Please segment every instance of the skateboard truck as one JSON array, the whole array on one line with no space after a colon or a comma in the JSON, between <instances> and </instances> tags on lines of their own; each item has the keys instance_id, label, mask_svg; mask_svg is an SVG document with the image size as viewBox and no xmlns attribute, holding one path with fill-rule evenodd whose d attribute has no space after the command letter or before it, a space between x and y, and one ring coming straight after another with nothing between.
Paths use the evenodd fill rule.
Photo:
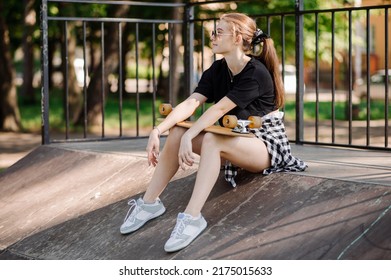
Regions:
<instances>
[{"instance_id":1,"label":"skateboard truck","mask_svg":"<svg viewBox=\"0 0 391 280\"><path fill-rule=\"evenodd\" d=\"M232 130L234 132L243 134L247 134L249 133L248 126L251 122L252 121L246 120L237 120L237 124L236 125Z\"/></svg>"},{"instance_id":2,"label":"skateboard truck","mask_svg":"<svg viewBox=\"0 0 391 280\"><path fill-rule=\"evenodd\" d=\"M231 128L233 132L244 134L249 134L249 132L248 128L257 128L261 127L262 123L262 119L260 117L256 116L251 116L246 120L238 119L236 116L232 115L227 115L223 117L223 123L224 127Z\"/></svg>"}]
</instances>

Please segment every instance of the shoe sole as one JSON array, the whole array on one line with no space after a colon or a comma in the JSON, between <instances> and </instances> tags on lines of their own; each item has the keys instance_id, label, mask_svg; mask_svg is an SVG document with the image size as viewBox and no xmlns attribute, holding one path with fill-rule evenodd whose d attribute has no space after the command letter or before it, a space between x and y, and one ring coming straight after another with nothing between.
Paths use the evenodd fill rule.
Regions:
<instances>
[{"instance_id":1,"label":"shoe sole","mask_svg":"<svg viewBox=\"0 0 391 280\"><path fill-rule=\"evenodd\" d=\"M124 230L122 230L120 229L121 234L128 234L138 230L139 229L143 226L148 222L160 216L165 213L166 209L164 208L161 209L161 210L157 212L152 216L148 219L143 222L142 224L141 222L137 228L133 228L129 230L130 229Z\"/></svg>"},{"instance_id":2,"label":"shoe sole","mask_svg":"<svg viewBox=\"0 0 391 280\"><path fill-rule=\"evenodd\" d=\"M170 253L178 251L186 247L192 243L196 238L200 236L200 235L207 227L207 223L206 222L204 228L203 228L191 239L190 239L184 243L172 248L166 248L165 246L164 250L168 253Z\"/></svg>"}]
</instances>

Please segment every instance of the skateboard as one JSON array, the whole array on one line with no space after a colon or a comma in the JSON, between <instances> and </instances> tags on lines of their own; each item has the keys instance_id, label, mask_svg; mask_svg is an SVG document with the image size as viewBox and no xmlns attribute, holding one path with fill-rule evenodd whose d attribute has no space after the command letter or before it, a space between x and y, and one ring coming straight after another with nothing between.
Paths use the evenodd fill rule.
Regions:
<instances>
[{"instance_id":1,"label":"skateboard","mask_svg":"<svg viewBox=\"0 0 391 280\"><path fill-rule=\"evenodd\" d=\"M257 128L261 127L262 123L261 117L257 116L251 116L246 120L239 120L236 116L232 115L227 115L223 117L223 126L217 125L213 125L204 129L205 132L209 132L222 135L236 137L238 136L243 137L255 137L255 134L250 133L249 128ZM159 113L163 116L167 116L174 108L169 104L164 103L159 106ZM177 126L186 128L190 128L195 122L189 121L183 121L176 124Z\"/></svg>"}]
</instances>

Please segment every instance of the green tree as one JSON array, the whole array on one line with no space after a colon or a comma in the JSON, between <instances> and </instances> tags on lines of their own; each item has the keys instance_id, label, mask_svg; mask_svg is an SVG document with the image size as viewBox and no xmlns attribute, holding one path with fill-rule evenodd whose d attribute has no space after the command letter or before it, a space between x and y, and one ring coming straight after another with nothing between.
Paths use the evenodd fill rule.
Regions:
<instances>
[{"instance_id":1,"label":"green tree","mask_svg":"<svg viewBox=\"0 0 391 280\"><path fill-rule=\"evenodd\" d=\"M3 38L0 41L0 108L0 130L11 131L21 131L21 122L19 110L17 102L17 95L15 81L15 69L13 63L10 41L9 29L6 21L7 11L3 5L3 1L0 1L0 38Z\"/></svg>"},{"instance_id":2,"label":"green tree","mask_svg":"<svg viewBox=\"0 0 391 280\"><path fill-rule=\"evenodd\" d=\"M35 0L23 0L24 7L23 22L23 36L22 40L23 50L23 77L22 94L27 102L35 102L35 98L33 86L34 68L34 35L35 27L37 23L36 2Z\"/></svg>"}]
</instances>

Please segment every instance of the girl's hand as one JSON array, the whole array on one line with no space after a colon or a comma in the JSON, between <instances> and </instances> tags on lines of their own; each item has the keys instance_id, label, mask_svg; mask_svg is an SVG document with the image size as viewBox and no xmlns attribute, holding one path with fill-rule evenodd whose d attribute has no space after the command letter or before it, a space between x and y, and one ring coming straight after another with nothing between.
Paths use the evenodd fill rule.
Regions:
<instances>
[{"instance_id":1,"label":"girl's hand","mask_svg":"<svg viewBox=\"0 0 391 280\"><path fill-rule=\"evenodd\" d=\"M157 129L153 129L151 133L150 134L148 142L146 149L148 158L148 162L149 166L153 165L154 167L157 165L158 161L160 145L159 132Z\"/></svg>"},{"instance_id":2,"label":"girl's hand","mask_svg":"<svg viewBox=\"0 0 391 280\"><path fill-rule=\"evenodd\" d=\"M188 166L192 166L195 160L195 158L192 149L192 139L185 133L182 137L179 149L178 158L179 166L184 170L186 169L186 165Z\"/></svg>"}]
</instances>

